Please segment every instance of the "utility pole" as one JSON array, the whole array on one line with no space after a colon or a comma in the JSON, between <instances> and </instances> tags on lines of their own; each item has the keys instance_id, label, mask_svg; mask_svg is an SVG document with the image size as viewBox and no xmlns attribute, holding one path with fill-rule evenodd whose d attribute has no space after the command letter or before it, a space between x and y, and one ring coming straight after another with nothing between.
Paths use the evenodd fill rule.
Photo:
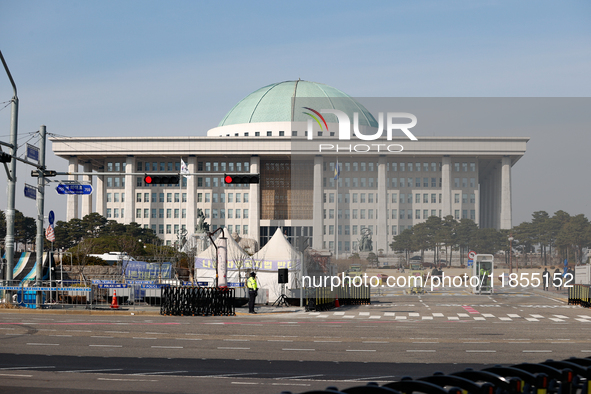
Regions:
<instances>
[{"instance_id":1,"label":"utility pole","mask_svg":"<svg viewBox=\"0 0 591 394\"><path fill-rule=\"evenodd\" d=\"M9 281L13 279L14 255L14 231L15 209L16 172L17 150L17 144L18 140L17 136L18 124L18 102L17 89L4 57L0 50L0 59L2 62L13 88L14 94L11 106L11 115L10 138L12 160L9 167L7 191L6 230L6 236L5 240L7 268L5 280Z\"/></svg>"},{"instance_id":2,"label":"utility pole","mask_svg":"<svg viewBox=\"0 0 591 394\"><path fill-rule=\"evenodd\" d=\"M45 176L44 178L45 166L46 140L46 126L42 125L39 130L40 136L40 143L39 162L40 168L38 172L37 193L36 203L37 207L37 216L36 223L37 227L36 242L36 282L37 286L41 286L43 277L43 262L44 240L44 198ZM38 291L36 294L36 306L40 309L43 302L42 299L43 293ZM49 269L51 269L51 257L49 256Z\"/></svg>"}]
</instances>

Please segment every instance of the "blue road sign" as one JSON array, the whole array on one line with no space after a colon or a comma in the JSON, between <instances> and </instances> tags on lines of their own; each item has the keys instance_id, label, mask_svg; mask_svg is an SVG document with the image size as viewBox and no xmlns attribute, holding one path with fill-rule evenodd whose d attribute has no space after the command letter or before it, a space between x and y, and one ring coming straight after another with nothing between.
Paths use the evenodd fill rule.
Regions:
<instances>
[{"instance_id":1,"label":"blue road sign","mask_svg":"<svg viewBox=\"0 0 591 394\"><path fill-rule=\"evenodd\" d=\"M52 211L50 211L48 216L48 220L49 224L53 226L54 222L54 217L55 219L54 212Z\"/></svg>"},{"instance_id":2,"label":"blue road sign","mask_svg":"<svg viewBox=\"0 0 591 394\"><path fill-rule=\"evenodd\" d=\"M93 190L92 185L88 184L66 184L60 183L56 188L57 193L61 195L73 194L78 195L88 195L92 194Z\"/></svg>"},{"instance_id":3,"label":"blue road sign","mask_svg":"<svg viewBox=\"0 0 591 394\"><path fill-rule=\"evenodd\" d=\"M35 200L36 198L36 191L37 191L36 187L26 184L25 183L24 192L25 197L27 197Z\"/></svg>"},{"instance_id":4,"label":"blue road sign","mask_svg":"<svg viewBox=\"0 0 591 394\"><path fill-rule=\"evenodd\" d=\"M27 144L27 148L26 153L27 158L31 159L32 160L39 161L39 148L29 144Z\"/></svg>"}]
</instances>

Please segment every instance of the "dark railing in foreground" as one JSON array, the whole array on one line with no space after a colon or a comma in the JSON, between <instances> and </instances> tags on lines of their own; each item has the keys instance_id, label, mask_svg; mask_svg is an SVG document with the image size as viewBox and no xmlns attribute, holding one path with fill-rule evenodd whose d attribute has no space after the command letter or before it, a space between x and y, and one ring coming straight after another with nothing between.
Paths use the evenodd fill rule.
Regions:
<instances>
[{"instance_id":1,"label":"dark railing in foreground","mask_svg":"<svg viewBox=\"0 0 591 394\"><path fill-rule=\"evenodd\" d=\"M335 308L337 298L340 305L368 305L371 303L370 290L370 286L362 286L358 287L352 286L344 286L331 289L330 287L314 287L306 289L306 311L323 311Z\"/></svg>"},{"instance_id":2,"label":"dark railing in foreground","mask_svg":"<svg viewBox=\"0 0 591 394\"><path fill-rule=\"evenodd\" d=\"M235 288L193 287L172 286L170 287L162 288L161 299L161 306L160 315L187 316L235 316Z\"/></svg>"},{"instance_id":3,"label":"dark railing in foreground","mask_svg":"<svg viewBox=\"0 0 591 394\"><path fill-rule=\"evenodd\" d=\"M411 394L415 393L436 394L591 394L591 358L577 358L573 357L562 361L548 360L542 363L523 363L510 366L495 366L478 371L470 368L450 374L436 373L432 375L415 379L408 377L403 377L398 381L390 382L381 386L377 383L373 382L340 390L332 385L324 390L307 391L301 394L319 394L323 393L340 394L344 393L351 394ZM288 390L280 394L292 394Z\"/></svg>"},{"instance_id":4,"label":"dark railing in foreground","mask_svg":"<svg viewBox=\"0 0 591 394\"><path fill-rule=\"evenodd\" d=\"M568 288L568 304L575 305L579 305L587 308L591 307L590 290L590 285L576 284Z\"/></svg>"}]
</instances>

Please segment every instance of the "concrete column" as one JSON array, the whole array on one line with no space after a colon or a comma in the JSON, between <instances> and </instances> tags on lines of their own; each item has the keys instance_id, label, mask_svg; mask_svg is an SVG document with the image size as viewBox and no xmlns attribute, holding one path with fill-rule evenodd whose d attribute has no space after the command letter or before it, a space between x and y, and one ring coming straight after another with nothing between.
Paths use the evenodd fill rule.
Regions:
<instances>
[{"instance_id":1,"label":"concrete column","mask_svg":"<svg viewBox=\"0 0 591 394\"><path fill-rule=\"evenodd\" d=\"M323 214L324 205L323 200L323 163L324 161L322 156L318 155L314 159L313 186L313 232L312 247L317 250L323 249L323 225L324 221ZM334 230L338 232L338 229Z\"/></svg>"},{"instance_id":2,"label":"concrete column","mask_svg":"<svg viewBox=\"0 0 591 394\"><path fill-rule=\"evenodd\" d=\"M487 215L486 213L487 219L487 228L494 228L494 175L495 169L494 171L494 167L491 172L487 178Z\"/></svg>"},{"instance_id":3,"label":"concrete column","mask_svg":"<svg viewBox=\"0 0 591 394\"><path fill-rule=\"evenodd\" d=\"M104 192L105 194L104 185L104 176L102 175L97 176L96 184L95 197L96 204L95 211L101 215L105 216L105 203ZM104 168L99 168L99 172L104 171Z\"/></svg>"},{"instance_id":4,"label":"concrete column","mask_svg":"<svg viewBox=\"0 0 591 394\"><path fill-rule=\"evenodd\" d=\"M452 210L451 187L451 160L450 156L443 156L442 161L442 217L453 214Z\"/></svg>"},{"instance_id":5,"label":"concrete column","mask_svg":"<svg viewBox=\"0 0 591 394\"><path fill-rule=\"evenodd\" d=\"M247 238L255 239L260 246L260 184L250 184L249 197L249 207L248 234ZM260 156L251 156L250 163L250 173L254 174L258 173L260 174ZM264 181L261 178L261 183Z\"/></svg>"},{"instance_id":6,"label":"concrete column","mask_svg":"<svg viewBox=\"0 0 591 394\"><path fill-rule=\"evenodd\" d=\"M197 176L193 175L189 178L187 178L187 187L186 191L187 195L187 201L184 207L186 207L187 218L186 219L186 224L188 235L194 234L196 224L197 220L196 199L196 182ZM190 173L196 173L197 167L197 157L193 156L189 156L187 164Z\"/></svg>"},{"instance_id":7,"label":"concrete column","mask_svg":"<svg viewBox=\"0 0 591 394\"><path fill-rule=\"evenodd\" d=\"M78 195L67 195L66 199L67 201L67 210L66 221L76 218L78 218ZM75 156L71 156L69 159L68 172L78 172L78 158ZM67 180L73 180L77 181L79 176L75 175L69 175Z\"/></svg>"},{"instance_id":8,"label":"concrete column","mask_svg":"<svg viewBox=\"0 0 591 394\"><path fill-rule=\"evenodd\" d=\"M494 229L500 229L500 222L501 200L501 178L500 174L501 170L500 166L496 165L494 173L494 215L493 219L494 223Z\"/></svg>"},{"instance_id":9,"label":"concrete column","mask_svg":"<svg viewBox=\"0 0 591 394\"><path fill-rule=\"evenodd\" d=\"M131 175L125 175L125 201L124 205L125 213L124 212L125 217L122 217L124 223L128 224L135 221L135 214L134 210L135 206L135 176ZM125 174L132 174L135 170L135 158L132 156L128 156L126 159L126 163Z\"/></svg>"},{"instance_id":10,"label":"concrete column","mask_svg":"<svg viewBox=\"0 0 591 394\"><path fill-rule=\"evenodd\" d=\"M512 218L511 173L511 158L507 156L502 157L501 176L501 195L500 202L501 200L500 213L500 229L512 229Z\"/></svg>"},{"instance_id":11,"label":"concrete column","mask_svg":"<svg viewBox=\"0 0 591 394\"><path fill-rule=\"evenodd\" d=\"M387 227L388 223L387 206L386 170L386 156L380 156L378 160L378 177L377 182L378 190L377 213L377 229L380 231L376 231L376 243L375 250L383 249L385 254L388 254L389 250L388 243L388 234Z\"/></svg>"},{"instance_id":12,"label":"concrete column","mask_svg":"<svg viewBox=\"0 0 591 394\"><path fill-rule=\"evenodd\" d=\"M82 195L82 212L81 214L82 218L89 214L93 212L92 207L92 195ZM92 172L92 166L90 162L86 162L83 166L84 172ZM92 175L84 175L83 180L90 183L92 186Z\"/></svg>"},{"instance_id":13,"label":"concrete column","mask_svg":"<svg viewBox=\"0 0 591 394\"><path fill-rule=\"evenodd\" d=\"M479 227L481 222L480 219L480 191L481 190L477 189L475 191L474 189L475 198L475 202L474 206L475 212L475 222Z\"/></svg>"}]
</instances>

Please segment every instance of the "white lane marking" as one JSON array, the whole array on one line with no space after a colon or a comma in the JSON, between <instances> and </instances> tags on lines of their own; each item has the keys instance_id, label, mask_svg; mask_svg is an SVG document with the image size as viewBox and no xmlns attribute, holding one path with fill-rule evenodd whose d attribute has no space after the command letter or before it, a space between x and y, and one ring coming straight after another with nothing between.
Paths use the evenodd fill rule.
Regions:
<instances>
[{"instance_id":1,"label":"white lane marking","mask_svg":"<svg viewBox=\"0 0 591 394\"><path fill-rule=\"evenodd\" d=\"M386 312L385 311L384 316L390 316L388 317L395 316L395 313L393 312Z\"/></svg>"},{"instance_id":2,"label":"white lane marking","mask_svg":"<svg viewBox=\"0 0 591 394\"><path fill-rule=\"evenodd\" d=\"M375 343L373 344L378 343L390 343L387 341L362 341L362 343Z\"/></svg>"},{"instance_id":3,"label":"white lane marking","mask_svg":"<svg viewBox=\"0 0 591 394\"><path fill-rule=\"evenodd\" d=\"M469 342L467 341L462 342L465 344L488 344L491 342L481 341L483 342L479 341L473 341Z\"/></svg>"},{"instance_id":4,"label":"white lane marking","mask_svg":"<svg viewBox=\"0 0 591 394\"><path fill-rule=\"evenodd\" d=\"M552 353L552 350L524 350L521 352L526 353Z\"/></svg>"},{"instance_id":5,"label":"white lane marking","mask_svg":"<svg viewBox=\"0 0 591 394\"><path fill-rule=\"evenodd\" d=\"M492 314L482 314L483 317L488 318L493 318L496 317Z\"/></svg>"},{"instance_id":6,"label":"white lane marking","mask_svg":"<svg viewBox=\"0 0 591 394\"><path fill-rule=\"evenodd\" d=\"M114 338L111 336L91 336L91 338Z\"/></svg>"},{"instance_id":7,"label":"white lane marking","mask_svg":"<svg viewBox=\"0 0 591 394\"><path fill-rule=\"evenodd\" d=\"M520 315L516 314L509 314L506 316L513 318L520 318Z\"/></svg>"},{"instance_id":8,"label":"white lane marking","mask_svg":"<svg viewBox=\"0 0 591 394\"><path fill-rule=\"evenodd\" d=\"M442 313L432 313L433 317L444 317L444 314Z\"/></svg>"},{"instance_id":9,"label":"white lane marking","mask_svg":"<svg viewBox=\"0 0 591 394\"><path fill-rule=\"evenodd\" d=\"M183 349L183 347L181 346L151 346L151 348L168 349Z\"/></svg>"},{"instance_id":10,"label":"white lane marking","mask_svg":"<svg viewBox=\"0 0 591 394\"><path fill-rule=\"evenodd\" d=\"M122 331L105 331L105 333L121 333L126 334L130 332ZM187 335L189 335L188 333Z\"/></svg>"},{"instance_id":11,"label":"white lane marking","mask_svg":"<svg viewBox=\"0 0 591 394\"><path fill-rule=\"evenodd\" d=\"M293 340L285 340L278 339L274 340L266 340L269 342L293 342ZM320 342L322 341L317 341ZM315 342L317 342L316 340Z\"/></svg>"},{"instance_id":12,"label":"white lane marking","mask_svg":"<svg viewBox=\"0 0 591 394\"><path fill-rule=\"evenodd\" d=\"M314 351L317 349L313 349L293 348L284 348L281 350L286 351Z\"/></svg>"},{"instance_id":13,"label":"white lane marking","mask_svg":"<svg viewBox=\"0 0 591 394\"><path fill-rule=\"evenodd\" d=\"M482 317L475 317L472 319L479 321L483 321L487 319L483 317Z\"/></svg>"},{"instance_id":14,"label":"white lane marking","mask_svg":"<svg viewBox=\"0 0 591 394\"><path fill-rule=\"evenodd\" d=\"M563 315L552 315L554 316L561 319L568 319L568 317Z\"/></svg>"},{"instance_id":15,"label":"white lane marking","mask_svg":"<svg viewBox=\"0 0 591 394\"><path fill-rule=\"evenodd\" d=\"M456 316L451 316L447 318L449 319L447 320L458 320L458 322L460 318Z\"/></svg>"},{"instance_id":16,"label":"white lane marking","mask_svg":"<svg viewBox=\"0 0 591 394\"><path fill-rule=\"evenodd\" d=\"M93 332L90 330L78 330L72 329L68 329L64 331L73 332Z\"/></svg>"},{"instance_id":17,"label":"white lane marking","mask_svg":"<svg viewBox=\"0 0 591 394\"><path fill-rule=\"evenodd\" d=\"M252 382L231 382L231 384L236 384L253 385L257 385L260 383Z\"/></svg>"},{"instance_id":18,"label":"white lane marking","mask_svg":"<svg viewBox=\"0 0 591 394\"><path fill-rule=\"evenodd\" d=\"M302 386L307 387L311 386L311 384L293 383L271 383L271 385L278 386Z\"/></svg>"},{"instance_id":19,"label":"white lane marking","mask_svg":"<svg viewBox=\"0 0 591 394\"><path fill-rule=\"evenodd\" d=\"M416 344L437 344L440 342L436 341L414 341L411 343Z\"/></svg>"},{"instance_id":20,"label":"white lane marking","mask_svg":"<svg viewBox=\"0 0 591 394\"><path fill-rule=\"evenodd\" d=\"M33 376L34 375L29 375L13 374L0 374L0 376L4 376L17 377L27 377L29 378Z\"/></svg>"},{"instance_id":21,"label":"white lane marking","mask_svg":"<svg viewBox=\"0 0 591 394\"><path fill-rule=\"evenodd\" d=\"M340 343L343 341L331 340L314 340L314 342L321 343Z\"/></svg>"},{"instance_id":22,"label":"white lane marking","mask_svg":"<svg viewBox=\"0 0 591 394\"><path fill-rule=\"evenodd\" d=\"M124 369L92 369L90 370L77 370L59 371L56 372L60 373L78 373L95 372L114 371L119 371Z\"/></svg>"},{"instance_id":23,"label":"white lane marking","mask_svg":"<svg viewBox=\"0 0 591 394\"><path fill-rule=\"evenodd\" d=\"M368 317L371 319L381 319L382 316L376 315Z\"/></svg>"},{"instance_id":24,"label":"white lane marking","mask_svg":"<svg viewBox=\"0 0 591 394\"><path fill-rule=\"evenodd\" d=\"M297 379L315 377L324 376L324 374L315 374L313 375L305 375L295 376L281 377L275 378L276 380L287 379Z\"/></svg>"},{"instance_id":25,"label":"white lane marking","mask_svg":"<svg viewBox=\"0 0 591 394\"><path fill-rule=\"evenodd\" d=\"M583 322L588 323L586 322L591 322L591 320L583 318L576 318L574 319L580 322Z\"/></svg>"},{"instance_id":26,"label":"white lane marking","mask_svg":"<svg viewBox=\"0 0 591 394\"><path fill-rule=\"evenodd\" d=\"M217 349L224 350L250 350L250 348L236 347L217 347Z\"/></svg>"},{"instance_id":27,"label":"white lane marking","mask_svg":"<svg viewBox=\"0 0 591 394\"><path fill-rule=\"evenodd\" d=\"M351 315L346 315L342 316L342 318L355 318L355 316Z\"/></svg>"},{"instance_id":28,"label":"white lane marking","mask_svg":"<svg viewBox=\"0 0 591 394\"><path fill-rule=\"evenodd\" d=\"M549 320L556 322L564 322L564 320L559 318L549 318Z\"/></svg>"},{"instance_id":29,"label":"white lane marking","mask_svg":"<svg viewBox=\"0 0 591 394\"><path fill-rule=\"evenodd\" d=\"M328 315L319 315L317 316L315 317L317 318L328 318Z\"/></svg>"},{"instance_id":30,"label":"white lane marking","mask_svg":"<svg viewBox=\"0 0 591 394\"><path fill-rule=\"evenodd\" d=\"M531 317L539 319L543 319L544 317L544 316L537 314L530 314Z\"/></svg>"},{"instance_id":31,"label":"white lane marking","mask_svg":"<svg viewBox=\"0 0 591 394\"><path fill-rule=\"evenodd\" d=\"M162 371L160 372L151 372L139 373L129 374L133 376L152 375L168 374L181 373L186 373L189 371Z\"/></svg>"},{"instance_id":32,"label":"white lane marking","mask_svg":"<svg viewBox=\"0 0 591 394\"><path fill-rule=\"evenodd\" d=\"M120 348L123 346L121 345L102 345L92 344L88 346L91 347L105 347Z\"/></svg>"},{"instance_id":33,"label":"white lane marking","mask_svg":"<svg viewBox=\"0 0 591 394\"><path fill-rule=\"evenodd\" d=\"M496 353L496 350L466 350L466 352L471 353Z\"/></svg>"},{"instance_id":34,"label":"white lane marking","mask_svg":"<svg viewBox=\"0 0 591 394\"><path fill-rule=\"evenodd\" d=\"M157 339L159 338L143 337L134 337L131 339L138 339L153 340Z\"/></svg>"},{"instance_id":35,"label":"white lane marking","mask_svg":"<svg viewBox=\"0 0 591 394\"><path fill-rule=\"evenodd\" d=\"M536 322L540 320L536 318L524 318L528 321L536 321Z\"/></svg>"},{"instance_id":36,"label":"white lane marking","mask_svg":"<svg viewBox=\"0 0 591 394\"><path fill-rule=\"evenodd\" d=\"M577 315L581 318L586 319L591 319L591 316L583 315Z\"/></svg>"},{"instance_id":37,"label":"white lane marking","mask_svg":"<svg viewBox=\"0 0 591 394\"><path fill-rule=\"evenodd\" d=\"M409 315L408 313L409 317L418 317L421 315L418 313L409 313Z\"/></svg>"},{"instance_id":38,"label":"white lane marking","mask_svg":"<svg viewBox=\"0 0 591 394\"><path fill-rule=\"evenodd\" d=\"M51 368L55 368L55 366L36 366L32 367L10 367L0 368L0 370L16 370L33 369L40 369Z\"/></svg>"},{"instance_id":39,"label":"white lane marking","mask_svg":"<svg viewBox=\"0 0 591 394\"><path fill-rule=\"evenodd\" d=\"M366 349L346 349L347 352L376 352L376 350Z\"/></svg>"},{"instance_id":40,"label":"white lane marking","mask_svg":"<svg viewBox=\"0 0 591 394\"><path fill-rule=\"evenodd\" d=\"M249 339L223 339L223 341L240 342L247 342L251 340Z\"/></svg>"},{"instance_id":41,"label":"white lane marking","mask_svg":"<svg viewBox=\"0 0 591 394\"><path fill-rule=\"evenodd\" d=\"M369 316L370 314L370 312L359 312L359 316Z\"/></svg>"},{"instance_id":42,"label":"white lane marking","mask_svg":"<svg viewBox=\"0 0 591 394\"><path fill-rule=\"evenodd\" d=\"M499 317L499 320L504 321L512 321L512 319L508 317Z\"/></svg>"},{"instance_id":43,"label":"white lane marking","mask_svg":"<svg viewBox=\"0 0 591 394\"><path fill-rule=\"evenodd\" d=\"M65 335L59 334L55 334L53 335L47 335L50 337L72 337L72 335Z\"/></svg>"},{"instance_id":44,"label":"white lane marking","mask_svg":"<svg viewBox=\"0 0 591 394\"><path fill-rule=\"evenodd\" d=\"M422 316L422 320L433 320L433 316Z\"/></svg>"},{"instance_id":45,"label":"white lane marking","mask_svg":"<svg viewBox=\"0 0 591 394\"><path fill-rule=\"evenodd\" d=\"M436 352L436 350L406 350L406 352L424 353L429 353Z\"/></svg>"},{"instance_id":46,"label":"white lane marking","mask_svg":"<svg viewBox=\"0 0 591 394\"><path fill-rule=\"evenodd\" d=\"M351 379L351 381L355 381L370 380L378 380L388 378L392 378L396 376L394 375L388 375L386 376L379 376L367 377L361 378Z\"/></svg>"},{"instance_id":47,"label":"white lane marking","mask_svg":"<svg viewBox=\"0 0 591 394\"><path fill-rule=\"evenodd\" d=\"M231 377L243 375L256 375L259 373L253 373L231 373L227 374L209 375L203 375L195 376L201 378L205 377L206 378L210 377L214 378L227 377Z\"/></svg>"},{"instance_id":48,"label":"white lane marking","mask_svg":"<svg viewBox=\"0 0 591 394\"><path fill-rule=\"evenodd\" d=\"M145 332L145 334L152 335L165 335L165 333L155 332Z\"/></svg>"},{"instance_id":49,"label":"white lane marking","mask_svg":"<svg viewBox=\"0 0 591 394\"><path fill-rule=\"evenodd\" d=\"M395 320L405 320L408 318L405 316L397 316L396 315Z\"/></svg>"},{"instance_id":50,"label":"white lane marking","mask_svg":"<svg viewBox=\"0 0 591 394\"><path fill-rule=\"evenodd\" d=\"M470 315L465 313L458 313L456 314L460 317L470 317Z\"/></svg>"},{"instance_id":51,"label":"white lane marking","mask_svg":"<svg viewBox=\"0 0 591 394\"><path fill-rule=\"evenodd\" d=\"M345 312L334 312L334 315L339 316L341 316L345 314Z\"/></svg>"},{"instance_id":52,"label":"white lane marking","mask_svg":"<svg viewBox=\"0 0 591 394\"><path fill-rule=\"evenodd\" d=\"M177 340L183 340L196 341L200 341L203 339L199 338L174 338Z\"/></svg>"},{"instance_id":53,"label":"white lane marking","mask_svg":"<svg viewBox=\"0 0 591 394\"><path fill-rule=\"evenodd\" d=\"M27 345L40 346L59 346L59 344L43 343L27 343Z\"/></svg>"},{"instance_id":54,"label":"white lane marking","mask_svg":"<svg viewBox=\"0 0 591 394\"><path fill-rule=\"evenodd\" d=\"M137 379L129 379L117 378L119 379L113 378L97 378L97 380L110 381L121 381L140 382L157 382L158 380Z\"/></svg>"}]
</instances>

